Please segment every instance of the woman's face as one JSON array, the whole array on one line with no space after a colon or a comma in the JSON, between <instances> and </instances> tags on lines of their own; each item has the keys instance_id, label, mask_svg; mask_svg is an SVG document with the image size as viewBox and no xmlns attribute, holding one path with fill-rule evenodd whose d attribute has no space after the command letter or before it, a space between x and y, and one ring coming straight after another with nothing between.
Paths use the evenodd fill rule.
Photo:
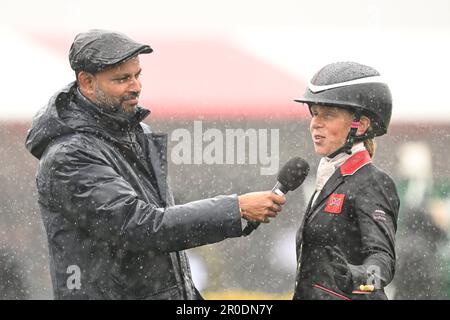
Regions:
<instances>
[{"instance_id":1,"label":"woman's face","mask_svg":"<svg viewBox=\"0 0 450 320\"><path fill-rule=\"evenodd\" d=\"M316 154L323 156L328 156L339 148L344 145L352 123L353 115L346 110L341 108L313 105L311 108L312 117L310 125L310 130Z\"/></svg>"}]
</instances>

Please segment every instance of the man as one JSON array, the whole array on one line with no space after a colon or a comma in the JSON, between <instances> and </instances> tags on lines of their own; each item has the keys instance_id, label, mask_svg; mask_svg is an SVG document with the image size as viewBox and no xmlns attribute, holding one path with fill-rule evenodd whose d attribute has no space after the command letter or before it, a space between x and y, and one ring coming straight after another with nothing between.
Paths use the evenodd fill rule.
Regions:
<instances>
[{"instance_id":1,"label":"man","mask_svg":"<svg viewBox=\"0 0 450 320\"><path fill-rule=\"evenodd\" d=\"M151 133L149 127L141 122L151 112L138 106L138 99L141 91L139 54L152 53L151 47L136 42L123 34L101 30L93 30L77 35L70 49L69 60L77 80L54 95L46 107L36 115L26 141L27 149L40 160L37 176L37 185L40 209L48 236L54 294L56 299L202 299L192 281L188 262L184 249L217 242L223 239L242 236L241 218L251 221L267 222L280 211L285 198L266 192L224 196L192 202L184 205L174 205L167 179L166 136Z\"/></svg>"}]
</instances>

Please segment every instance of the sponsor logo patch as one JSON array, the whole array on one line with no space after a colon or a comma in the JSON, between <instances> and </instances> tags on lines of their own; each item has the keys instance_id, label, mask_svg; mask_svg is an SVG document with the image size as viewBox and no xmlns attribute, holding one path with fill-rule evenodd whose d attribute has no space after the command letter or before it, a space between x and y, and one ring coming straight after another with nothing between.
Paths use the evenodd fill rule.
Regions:
<instances>
[{"instance_id":1,"label":"sponsor logo patch","mask_svg":"<svg viewBox=\"0 0 450 320\"><path fill-rule=\"evenodd\" d=\"M340 214L342 211L343 204L344 202L345 194L332 194L328 199L324 210L325 212L333 214Z\"/></svg>"}]
</instances>

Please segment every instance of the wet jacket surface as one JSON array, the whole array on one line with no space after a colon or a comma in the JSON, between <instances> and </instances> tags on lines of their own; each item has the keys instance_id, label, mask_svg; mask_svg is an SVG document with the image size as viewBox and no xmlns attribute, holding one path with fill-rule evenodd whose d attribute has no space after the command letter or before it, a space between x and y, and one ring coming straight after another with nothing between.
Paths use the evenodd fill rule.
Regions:
<instances>
[{"instance_id":1,"label":"wet jacket surface","mask_svg":"<svg viewBox=\"0 0 450 320\"><path fill-rule=\"evenodd\" d=\"M399 199L394 182L388 175L373 165L367 150L352 155L341 167L337 169L327 182L313 205L309 204L300 227L297 233L296 248L297 252L297 269L294 299L387 299L383 288L390 283L394 275L396 258L395 249L395 237L399 207ZM329 256L326 251L325 246L338 246L344 254L350 268L353 280L353 292L342 292L335 282ZM361 284L374 284L378 289L369 294L357 292Z\"/></svg>"},{"instance_id":2,"label":"wet jacket surface","mask_svg":"<svg viewBox=\"0 0 450 320\"><path fill-rule=\"evenodd\" d=\"M39 204L48 239L50 258L50 267L55 299L197 299L201 298L192 281L188 259L183 250L201 245L214 243L230 237L239 237L242 232L237 196L231 195L196 201L182 205L175 205L167 181L167 135L152 133L147 125L141 122L150 112L137 106L135 113L127 118L104 111L91 103L78 92L76 85L72 83L53 96L46 107L36 115L27 136L26 147L40 161L36 178Z\"/></svg>"}]
</instances>

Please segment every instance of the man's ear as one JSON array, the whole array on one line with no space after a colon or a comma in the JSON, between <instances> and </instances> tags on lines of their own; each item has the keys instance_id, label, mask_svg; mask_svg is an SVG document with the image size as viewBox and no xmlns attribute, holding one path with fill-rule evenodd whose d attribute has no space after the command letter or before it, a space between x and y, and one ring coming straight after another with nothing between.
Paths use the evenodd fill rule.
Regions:
<instances>
[{"instance_id":1,"label":"man's ear","mask_svg":"<svg viewBox=\"0 0 450 320\"><path fill-rule=\"evenodd\" d=\"M369 118L365 116L361 116L360 121L360 122L356 135L358 136L362 135L367 132L367 131L370 126L371 122Z\"/></svg>"},{"instance_id":2,"label":"man's ear","mask_svg":"<svg viewBox=\"0 0 450 320\"><path fill-rule=\"evenodd\" d=\"M88 72L84 71L80 71L78 74L78 81L80 89L80 90L83 94L84 95L89 98L94 94L95 86L95 80L94 75Z\"/></svg>"}]
</instances>

